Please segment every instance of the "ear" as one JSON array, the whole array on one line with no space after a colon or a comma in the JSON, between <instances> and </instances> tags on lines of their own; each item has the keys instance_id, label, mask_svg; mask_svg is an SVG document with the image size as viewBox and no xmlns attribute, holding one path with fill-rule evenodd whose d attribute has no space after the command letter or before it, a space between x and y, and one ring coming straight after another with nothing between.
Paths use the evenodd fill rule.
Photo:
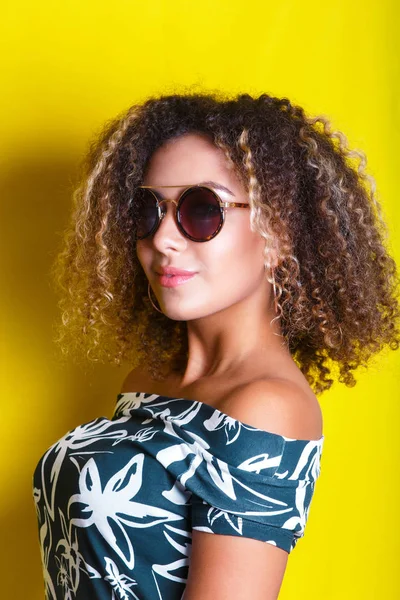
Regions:
<instances>
[{"instance_id":1,"label":"ear","mask_svg":"<svg viewBox=\"0 0 400 600\"><path fill-rule=\"evenodd\" d=\"M279 252L277 248L273 247L271 248L269 248L268 252L270 260L271 266L273 269L277 267L279 263Z\"/></svg>"}]
</instances>

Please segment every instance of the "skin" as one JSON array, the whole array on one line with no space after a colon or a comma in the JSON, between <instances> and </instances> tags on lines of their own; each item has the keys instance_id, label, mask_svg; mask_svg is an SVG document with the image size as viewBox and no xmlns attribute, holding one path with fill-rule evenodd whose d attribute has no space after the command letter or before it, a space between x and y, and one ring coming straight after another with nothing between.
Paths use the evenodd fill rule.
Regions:
<instances>
[{"instance_id":1,"label":"skin","mask_svg":"<svg viewBox=\"0 0 400 600\"><path fill-rule=\"evenodd\" d=\"M165 382L150 381L145 373L135 368L127 377L121 392L132 390L171 396L189 398L212 405L233 418L258 428L299 439L319 439L322 432L322 414L316 397L282 341L279 318L271 324L275 316L272 285L266 279L263 257L264 239L250 229L250 210L240 208L228 208L225 222L219 234L207 243L192 242L180 232L174 219L175 205L167 202L167 213L155 234L137 242L137 255L162 310L170 319L187 321L189 355L184 371L178 375L170 375ZM248 600L277 600L289 554L281 548L254 539L225 535L211 535L205 531L193 530L190 569L184 595L185 600ZM221 192L221 199L249 203L246 191L235 173L227 164L224 154L204 135L188 134L167 143L156 151L150 161L142 184L156 187L166 185L193 184L211 180L228 187L236 197ZM179 287L167 288L160 285L154 272L161 264L197 272L196 276ZM165 197L178 199L182 186L157 190ZM271 263L276 265L276 254L271 249Z\"/></svg>"},{"instance_id":2,"label":"skin","mask_svg":"<svg viewBox=\"0 0 400 600\"><path fill-rule=\"evenodd\" d=\"M177 227L174 216L175 206L169 201L166 205L167 213L155 234L137 242L137 255L162 310L170 319L187 321L189 354L185 371L173 382L174 388L186 389L202 382L236 380L239 372L244 379L285 371L304 386L304 381L282 341L279 319L270 324L276 315L273 304L273 288L266 278L263 257L264 239L250 228L250 210L228 207L224 225L218 235L210 241L202 243L194 242L184 236ZM207 136L200 134L186 134L163 145L151 156L142 184L153 186L165 197L177 200L184 186L166 189L156 186L187 184L194 184L211 180L222 184L234 193L234 197L224 192L218 192L222 200L249 203L245 188L219 148L215 147ZM169 265L198 273L189 281L173 289L160 286L153 269L160 265ZM271 249L271 262L276 265L276 253Z\"/></svg>"}]
</instances>

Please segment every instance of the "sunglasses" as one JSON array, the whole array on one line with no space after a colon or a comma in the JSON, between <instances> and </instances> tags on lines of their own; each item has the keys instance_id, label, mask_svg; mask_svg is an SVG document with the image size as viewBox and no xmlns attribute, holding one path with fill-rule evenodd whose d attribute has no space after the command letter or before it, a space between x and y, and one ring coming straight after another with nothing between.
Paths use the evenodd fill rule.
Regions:
<instances>
[{"instance_id":1,"label":"sunglasses","mask_svg":"<svg viewBox=\"0 0 400 600\"><path fill-rule=\"evenodd\" d=\"M175 218L178 228L184 236L195 242L205 242L211 240L220 232L225 220L226 207L249 208L249 204L223 201L215 191L207 186L201 185L194 185L185 188L177 200L164 198L154 190L152 186L138 186L137 197L135 193L135 205L137 213L136 239L141 240L155 233L166 213L165 202L173 202L175 206ZM168 188L180 186L156 186Z\"/></svg>"}]
</instances>

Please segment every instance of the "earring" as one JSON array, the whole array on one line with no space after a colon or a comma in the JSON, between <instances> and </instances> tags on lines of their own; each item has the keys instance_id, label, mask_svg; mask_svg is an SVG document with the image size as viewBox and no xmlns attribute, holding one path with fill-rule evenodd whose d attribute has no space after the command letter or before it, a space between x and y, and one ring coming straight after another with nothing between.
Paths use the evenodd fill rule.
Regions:
<instances>
[{"instance_id":1,"label":"earring","mask_svg":"<svg viewBox=\"0 0 400 600\"><path fill-rule=\"evenodd\" d=\"M152 300L151 295L151 289L150 282L148 282L148 296L153 307L159 312L163 314L164 314L162 310L161 310L156 306Z\"/></svg>"},{"instance_id":2,"label":"earring","mask_svg":"<svg viewBox=\"0 0 400 600\"><path fill-rule=\"evenodd\" d=\"M274 270L275 269L271 268L271 275L273 287L274 299L274 304L275 312L278 313L278 304L277 299L276 286L274 274Z\"/></svg>"}]
</instances>

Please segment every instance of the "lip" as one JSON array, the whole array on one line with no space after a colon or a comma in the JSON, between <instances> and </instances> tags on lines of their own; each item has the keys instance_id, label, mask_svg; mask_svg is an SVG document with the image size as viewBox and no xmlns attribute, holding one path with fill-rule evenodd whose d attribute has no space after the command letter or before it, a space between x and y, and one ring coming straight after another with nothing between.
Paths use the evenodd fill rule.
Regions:
<instances>
[{"instance_id":1,"label":"lip","mask_svg":"<svg viewBox=\"0 0 400 600\"><path fill-rule=\"evenodd\" d=\"M185 270L176 268L171 266L167 266L169 267L160 267L156 269L156 273L159 275L186 276L184 277L188 276L193 275L196 273L193 271Z\"/></svg>"},{"instance_id":2,"label":"lip","mask_svg":"<svg viewBox=\"0 0 400 600\"><path fill-rule=\"evenodd\" d=\"M192 279L197 273L191 272L186 272L186 275L178 274L169 275L167 274L157 274L157 278L161 286L170 288L178 286L183 284Z\"/></svg>"}]
</instances>

